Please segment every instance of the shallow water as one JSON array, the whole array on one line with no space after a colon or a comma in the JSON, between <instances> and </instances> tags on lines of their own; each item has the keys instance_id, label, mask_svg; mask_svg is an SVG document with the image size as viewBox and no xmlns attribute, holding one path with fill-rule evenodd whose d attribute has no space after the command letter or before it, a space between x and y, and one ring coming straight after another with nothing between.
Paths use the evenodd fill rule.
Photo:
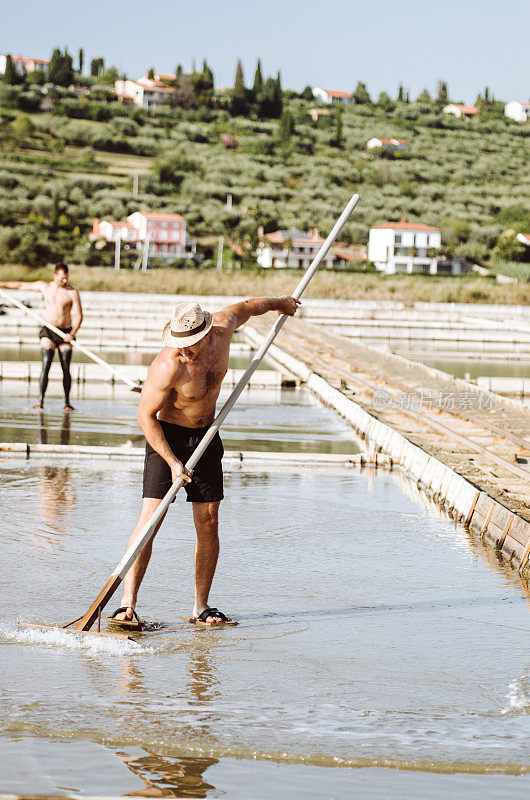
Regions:
<instances>
[{"instance_id":1,"label":"shallow water","mask_svg":"<svg viewBox=\"0 0 530 800\"><path fill-rule=\"evenodd\" d=\"M159 350L140 350L123 348L118 350L102 349L91 347L92 352L111 364L138 365L149 366L157 354ZM40 361L41 355L39 346L21 346L5 345L0 347L0 361ZM242 353L229 356L229 369L246 369L251 359L251 355ZM72 363L93 363L92 359L80 351L74 348ZM260 365L260 369L274 369L265 359ZM58 361L57 354L54 360Z\"/></svg>"},{"instance_id":2,"label":"shallow water","mask_svg":"<svg viewBox=\"0 0 530 800\"><path fill-rule=\"evenodd\" d=\"M143 447L144 440L136 419L138 396L119 386L111 387L88 385L73 388L72 399L76 411L65 415L62 410L63 398L61 384L50 384L47 391L44 413L38 414L32 409L35 402L35 387L13 382L0 382L0 442L24 441L29 443L115 446L130 443ZM292 452L353 453L359 452L358 441L350 427L331 411L321 406L306 389L278 389L269 390L255 389L245 390L223 427L222 436L226 450L271 450ZM224 402L229 392L226 388L220 395L220 403Z\"/></svg>"},{"instance_id":3,"label":"shallow water","mask_svg":"<svg viewBox=\"0 0 530 800\"><path fill-rule=\"evenodd\" d=\"M140 470L123 465L2 461L3 500L11 512L0 519L0 577L4 600L0 614L0 757L4 763L0 791L31 791L37 767L47 764L39 791L56 791L58 785L87 793L122 794L152 783L158 793L195 796L265 797L274 786L285 796L336 797L351 789L392 797L423 790L430 798L455 789L463 797L485 796L496 785L504 797L528 794L528 776L514 778L528 766L530 753L528 620L529 590L514 571L500 564L486 548L436 510L401 473L315 472L229 471L226 476L227 497L222 507L222 554L211 600L240 621L237 629L198 630L179 621L191 608L193 529L189 509L179 497L160 533L140 600L140 611L155 628L137 637L138 643L93 638L80 644L66 634L19 631L15 621L64 622L83 612L120 557L139 508ZM382 770L381 766L420 771L418 776ZM323 769L333 767L357 767L359 771ZM428 776L429 771L466 774ZM86 761L78 761L87 740Z\"/></svg>"},{"instance_id":4,"label":"shallow water","mask_svg":"<svg viewBox=\"0 0 530 800\"><path fill-rule=\"evenodd\" d=\"M478 360L468 359L453 359L421 358L421 362L429 366L443 371L460 378L465 378L468 373L470 378L474 379L480 376L495 377L509 377L530 378L530 359L527 361L511 361L492 359L482 359Z\"/></svg>"}]
</instances>

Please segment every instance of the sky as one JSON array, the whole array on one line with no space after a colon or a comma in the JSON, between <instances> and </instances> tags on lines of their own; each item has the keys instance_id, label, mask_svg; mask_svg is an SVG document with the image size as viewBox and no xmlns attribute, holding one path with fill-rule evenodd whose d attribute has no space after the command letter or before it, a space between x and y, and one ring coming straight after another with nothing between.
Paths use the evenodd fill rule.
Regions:
<instances>
[{"instance_id":1,"label":"sky","mask_svg":"<svg viewBox=\"0 0 530 800\"><path fill-rule=\"evenodd\" d=\"M474 102L478 92L488 85L499 100L528 100L530 93L530 3L526 0L402 0L393 3L350 0L260 0L203 0L199 3L168 0L114 2L95 0L85 3L57 0L42 4L41 0L4 4L0 37L0 52L48 58L54 46L67 47L76 58L80 46L85 50L85 64L99 55L132 78L141 77L152 65L157 71L173 73L179 62L189 71L195 58L198 67L206 57L214 73L216 85L232 86L237 59L241 57L247 83L251 84L258 56L267 75L281 71L283 87L300 90L308 84L351 91L360 79L365 82L373 96L384 90L394 96L402 82L414 98L426 86L432 93L439 79L447 80L452 101Z\"/></svg>"}]
</instances>

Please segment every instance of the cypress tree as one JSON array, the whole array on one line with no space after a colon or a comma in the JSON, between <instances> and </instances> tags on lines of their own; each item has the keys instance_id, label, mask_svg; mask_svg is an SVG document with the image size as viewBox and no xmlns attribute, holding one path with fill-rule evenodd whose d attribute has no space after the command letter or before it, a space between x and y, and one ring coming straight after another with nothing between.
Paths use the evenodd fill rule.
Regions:
<instances>
[{"instance_id":1,"label":"cypress tree","mask_svg":"<svg viewBox=\"0 0 530 800\"><path fill-rule=\"evenodd\" d=\"M261 64L261 60L258 58L257 66L255 72L252 92L253 90L255 100L258 101L263 88L263 80Z\"/></svg>"},{"instance_id":2,"label":"cypress tree","mask_svg":"<svg viewBox=\"0 0 530 800\"><path fill-rule=\"evenodd\" d=\"M276 80L275 84L274 101L275 101L274 116L279 119L282 113L283 105L283 93L281 83L281 79L280 72L278 71Z\"/></svg>"},{"instance_id":3,"label":"cypress tree","mask_svg":"<svg viewBox=\"0 0 530 800\"><path fill-rule=\"evenodd\" d=\"M399 87L398 91L397 100L399 102L404 102L404 88L402 84L400 84Z\"/></svg>"},{"instance_id":4,"label":"cypress tree","mask_svg":"<svg viewBox=\"0 0 530 800\"><path fill-rule=\"evenodd\" d=\"M334 118L335 126L335 130L334 143L336 147L342 147L343 141L343 121L342 117L343 111L342 103L338 103L336 108Z\"/></svg>"},{"instance_id":5,"label":"cypress tree","mask_svg":"<svg viewBox=\"0 0 530 800\"><path fill-rule=\"evenodd\" d=\"M281 146L284 147L288 146L295 131L294 126L294 120L291 113L286 109L282 111L280 120L278 124L278 140Z\"/></svg>"},{"instance_id":6,"label":"cypress tree","mask_svg":"<svg viewBox=\"0 0 530 800\"><path fill-rule=\"evenodd\" d=\"M232 115L237 116L242 116L248 113L247 91L244 84L244 75L241 60L238 60L236 70L234 86L231 93L231 97L230 110Z\"/></svg>"},{"instance_id":7,"label":"cypress tree","mask_svg":"<svg viewBox=\"0 0 530 800\"><path fill-rule=\"evenodd\" d=\"M91 61L90 74L95 77L99 76L104 70L104 59L101 57L97 58L93 58Z\"/></svg>"},{"instance_id":8,"label":"cypress tree","mask_svg":"<svg viewBox=\"0 0 530 800\"><path fill-rule=\"evenodd\" d=\"M436 101L439 105L444 106L448 104L449 100L447 83L444 81L438 81L437 88L437 94Z\"/></svg>"},{"instance_id":9,"label":"cypress tree","mask_svg":"<svg viewBox=\"0 0 530 800\"><path fill-rule=\"evenodd\" d=\"M15 69L13 64L11 55L8 54L6 58L6 63L5 72L3 78L4 82L9 85L15 85L18 81L18 76Z\"/></svg>"},{"instance_id":10,"label":"cypress tree","mask_svg":"<svg viewBox=\"0 0 530 800\"><path fill-rule=\"evenodd\" d=\"M354 102L357 104L361 104L370 103L371 99L366 86L364 82L359 81L353 93Z\"/></svg>"},{"instance_id":11,"label":"cypress tree","mask_svg":"<svg viewBox=\"0 0 530 800\"><path fill-rule=\"evenodd\" d=\"M147 76L150 80L154 80L154 69L152 66L148 71Z\"/></svg>"},{"instance_id":12,"label":"cypress tree","mask_svg":"<svg viewBox=\"0 0 530 800\"><path fill-rule=\"evenodd\" d=\"M49 68L48 75L48 79L52 84L60 85L61 77L62 58L61 51L57 48L55 48L52 53Z\"/></svg>"},{"instance_id":13,"label":"cypress tree","mask_svg":"<svg viewBox=\"0 0 530 800\"><path fill-rule=\"evenodd\" d=\"M83 72L84 60L84 52L83 48L80 48L79 51L78 57L79 69L78 69L80 76Z\"/></svg>"}]
</instances>

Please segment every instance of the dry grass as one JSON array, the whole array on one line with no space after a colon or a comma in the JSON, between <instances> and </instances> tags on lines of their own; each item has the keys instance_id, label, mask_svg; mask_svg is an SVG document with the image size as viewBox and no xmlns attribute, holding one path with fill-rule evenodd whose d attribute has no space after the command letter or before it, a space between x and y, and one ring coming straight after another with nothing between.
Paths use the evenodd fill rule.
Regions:
<instances>
[{"instance_id":1,"label":"dry grass","mask_svg":"<svg viewBox=\"0 0 530 800\"><path fill-rule=\"evenodd\" d=\"M390 276L354 274L321 271L316 274L305 295L314 298L370 300L396 300L412 303L418 301L449 302L469 302L521 304L530 302L528 284L497 285L489 279L472 276L460 278L444 278L432 276ZM278 295L292 293L302 274L294 271L238 271L231 274L220 274L215 271L157 269L145 274L123 270L118 273L106 268L75 266L71 268L71 283L80 290L178 294L251 296ZM2 266L0 270L0 280L51 280L52 268L34 270L21 266Z\"/></svg>"}]
</instances>

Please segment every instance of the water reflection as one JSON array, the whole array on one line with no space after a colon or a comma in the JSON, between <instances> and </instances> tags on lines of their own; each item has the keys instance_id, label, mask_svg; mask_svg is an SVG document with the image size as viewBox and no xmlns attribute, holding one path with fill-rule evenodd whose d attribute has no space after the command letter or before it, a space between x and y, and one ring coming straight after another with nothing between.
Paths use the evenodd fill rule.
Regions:
<instances>
[{"instance_id":1,"label":"water reflection","mask_svg":"<svg viewBox=\"0 0 530 800\"><path fill-rule=\"evenodd\" d=\"M70 445L70 436L71 430L70 425L71 417L70 413L63 413L60 431L60 445ZM46 416L43 411L39 411L38 416L39 427L38 431L39 433L39 443L44 445L48 444L48 427L46 423Z\"/></svg>"},{"instance_id":2,"label":"water reflection","mask_svg":"<svg viewBox=\"0 0 530 800\"><path fill-rule=\"evenodd\" d=\"M204 774L209 767L218 763L218 759L207 757L192 757L188 756L168 757L160 755L150 750L146 750L144 755L139 756L123 751L117 751L116 755L143 783L145 788L128 792L123 796L176 797L205 798L215 787L204 779ZM189 655L184 703L189 707L197 707L203 708L220 697L219 682L216 676L209 640L202 641L197 636L189 646ZM120 683L121 693L132 695L137 702L142 699L142 707L145 712L145 703L149 702L148 689L145 684L141 670L130 658L123 662L123 677ZM201 717L201 725L189 729L190 734L209 735L209 724ZM134 709L130 715L129 725L134 725L137 721ZM139 710L136 704L131 708Z\"/></svg>"},{"instance_id":3,"label":"water reflection","mask_svg":"<svg viewBox=\"0 0 530 800\"><path fill-rule=\"evenodd\" d=\"M50 527L57 533L65 533L66 529L65 525L66 519L75 506L76 494L69 467L43 465L36 468L38 491L38 503L40 520Z\"/></svg>"},{"instance_id":4,"label":"water reflection","mask_svg":"<svg viewBox=\"0 0 530 800\"><path fill-rule=\"evenodd\" d=\"M204 773L209 767L218 763L218 759L183 756L169 759L146 750L146 755L138 756L130 755L125 752L119 751L115 754L143 783L145 788L128 792L122 796L131 797L137 796L146 797L176 797L205 798L215 787L204 779Z\"/></svg>"}]
</instances>

